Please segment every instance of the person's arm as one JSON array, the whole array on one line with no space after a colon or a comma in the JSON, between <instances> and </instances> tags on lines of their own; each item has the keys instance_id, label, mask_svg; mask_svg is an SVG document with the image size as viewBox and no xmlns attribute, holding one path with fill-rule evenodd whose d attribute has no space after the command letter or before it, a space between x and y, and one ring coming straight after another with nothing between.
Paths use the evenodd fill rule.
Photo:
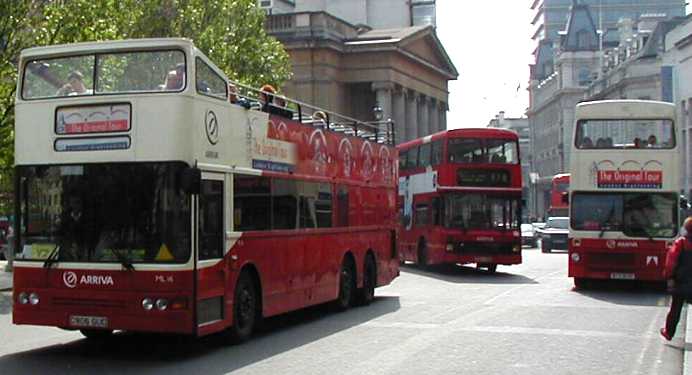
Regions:
<instances>
[{"instance_id":1,"label":"person's arm","mask_svg":"<svg viewBox=\"0 0 692 375\"><path fill-rule=\"evenodd\" d=\"M681 238L676 240L666 254L666 258L664 270L664 278L668 279L672 278L673 274L678 262L679 256L681 251L684 246L685 238Z\"/></svg>"}]
</instances>

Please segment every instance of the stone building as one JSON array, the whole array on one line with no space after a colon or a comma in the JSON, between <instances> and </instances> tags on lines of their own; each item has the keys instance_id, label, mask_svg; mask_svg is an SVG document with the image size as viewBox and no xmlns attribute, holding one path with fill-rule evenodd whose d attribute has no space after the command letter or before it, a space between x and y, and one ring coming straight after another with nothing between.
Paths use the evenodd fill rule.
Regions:
<instances>
[{"instance_id":1,"label":"stone building","mask_svg":"<svg viewBox=\"0 0 692 375\"><path fill-rule=\"evenodd\" d=\"M378 2L359 0L351 2L344 0L324 0L314 2L325 6L325 10L336 11L343 8L330 7L348 2L355 8L364 5L365 17L355 18L358 24L348 22L325 11L313 11L281 13L272 12L267 18L265 26L268 32L283 43L292 60L294 77L281 89L285 94L306 102L359 119L368 121L375 120L372 108L377 105L383 109L383 119L390 119L394 122L399 143L446 129L446 115L448 108L448 81L457 78L458 74L456 69L437 36L432 25L412 26L413 18L409 18L408 24L392 28L375 28L359 22L365 20L371 22L369 6ZM393 4L400 4L399 8L393 6L391 12L396 13L395 9L411 9L408 1L387 0ZM299 7L301 1L295 1L295 9L305 9ZM435 2L419 2L426 6Z\"/></svg>"},{"instance_id":2,"label":"stone building","mask_svg":"<svg viewBox=\"0 0 692 375\"><path fill-rule=\"evenodd\" d=\"M527 206L531 207L533 204L530 192L530 158L532 153L531 146L530 131L528 118L524 117L518 118L511 118L505 117L505 112L501 111L488 123L487 127L507 129L514 131L519 135L519 143L522 174L522 195L527 201Z\"/></svg>"},{"instance_id":3,"label":"stone building","mask_svg":"<svg viewBox=\"0 0 692 375\"><path fill-rule=\"evenodd\" d=\"M537 174L538 178L533 180L531 188L535 190L530 195L537 198L529 208L532 216L543 217L549 208L551 183L553 176L567 170L569 163L569 155L576 104L582 100L589 85L598 72L600 55L597 28L588 6L574 3L568 18L565 29L560 36L550 74L541 80L535 73L536 66L532 67L532 78L529 85L530 101L528 114L532 148L530 163L532 173Z\"/></svg>"}]
</instances>

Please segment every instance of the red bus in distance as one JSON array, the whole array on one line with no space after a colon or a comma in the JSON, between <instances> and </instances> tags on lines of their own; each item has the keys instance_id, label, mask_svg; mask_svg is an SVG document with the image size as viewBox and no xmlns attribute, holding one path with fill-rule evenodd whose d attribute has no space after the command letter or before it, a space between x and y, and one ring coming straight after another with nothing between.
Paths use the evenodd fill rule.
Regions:
<instances>
[{"instance_id":1,"label":"red bus in distance","mask_svg":"<svg viewBox=\"0 0 692 375\"><path fill-rule=\"evenodd\" d=\"M476 263L478 267L494 272L498 264L507 265L518 264L522 262L520 229L522 202L522 181L517 133L504 129L475 128L444 131L399 145L399 205L401 224L399 249L403 261L411 261L423 266L446 263L457 264Z\"/></svg>"},{"instance_id":2,"label":"red bus in distance","mask_svg":"<svg viewBox=\"0 0 692 375\"><path fill-rule=\"evenodd\" d=\"M550 206L548 212L548 217L565 217L569 216L569 203L568 199L570 179L570 173L564 173L562 174L558 174L554 176L551 183L550 202Z\"/></svg>"}]
</instances>

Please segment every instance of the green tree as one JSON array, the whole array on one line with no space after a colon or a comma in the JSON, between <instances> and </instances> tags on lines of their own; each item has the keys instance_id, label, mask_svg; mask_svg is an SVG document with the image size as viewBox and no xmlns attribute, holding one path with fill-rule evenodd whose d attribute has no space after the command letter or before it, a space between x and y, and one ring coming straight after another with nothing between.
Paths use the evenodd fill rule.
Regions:
<instances>
[{"instance_id":1,"label":"green tree","mask_svg":"<svg viewBox=\"0 0 692 375\"><path fill-rule=\"evenodd\" d=\"M159 37L184 37L189 39L232 79L256 87L267 82L278 87L289 78L291 73L289 57L279 42L264 31L264 12L256 6L256 0L22 0L0 1L0 192L11 188L13 159L14 121L14 103L17 75L17 62L20 51L28 47L78 42ZM0 213L8 211L0 201Z\"/></svg>"}]
</instances>

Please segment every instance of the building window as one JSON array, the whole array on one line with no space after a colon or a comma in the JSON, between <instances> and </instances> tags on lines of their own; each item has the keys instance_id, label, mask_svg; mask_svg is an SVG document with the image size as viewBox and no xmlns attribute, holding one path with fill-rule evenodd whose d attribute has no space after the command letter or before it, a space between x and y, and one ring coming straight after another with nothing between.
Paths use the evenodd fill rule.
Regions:
<instances>
[{"instance_id":1,"label":"building window","mask_svg":"<svg viewBox=\"0 0 692 375\"><path fill-rule=\"evenodd\" d=\"M436 25L436 11L435 0L420 0L416 1L411 1L411 22L412 26L419 26L432 25L434 28Z\"/></svg>"}]
</instances>

